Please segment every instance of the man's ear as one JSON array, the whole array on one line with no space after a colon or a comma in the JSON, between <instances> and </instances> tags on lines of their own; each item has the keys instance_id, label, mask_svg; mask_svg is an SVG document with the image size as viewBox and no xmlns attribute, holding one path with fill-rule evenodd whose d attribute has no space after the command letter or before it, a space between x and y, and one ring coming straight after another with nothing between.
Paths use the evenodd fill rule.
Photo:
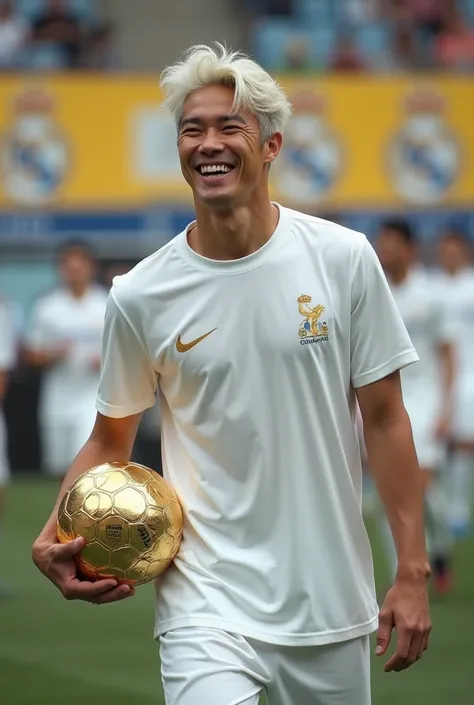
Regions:
<instances>
[{"instance_id":1,"label":"man's ear","mask_svg":"<svg viewBox=\"0 0 474 705\"><path fill-rule=\"evenodd\" d=\"M275 159L278 155L282 147L283 139L281 132L275 132L266 144L266 148L265 163L271 164Z\"/></svg>"}]
</instances>

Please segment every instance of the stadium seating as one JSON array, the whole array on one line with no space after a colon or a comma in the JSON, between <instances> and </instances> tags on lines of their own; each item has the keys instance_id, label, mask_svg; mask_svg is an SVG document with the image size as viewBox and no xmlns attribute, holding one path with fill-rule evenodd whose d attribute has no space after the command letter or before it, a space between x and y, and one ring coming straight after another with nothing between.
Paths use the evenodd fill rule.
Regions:
<instances>
[{"instance_id":1,"label":"stadium seating","mask_svg":"<svg viewBox=\"0 0 474 705\"><path fill-rule=\"evenodd\" d=\"M68 0L68 3L75 14L85 21L93 20L97 15L96 0ZM33 19L44 8L47 3L47 0L16 0L16 6L19 12L29 19Z\"/></svg>"}]
</instances>

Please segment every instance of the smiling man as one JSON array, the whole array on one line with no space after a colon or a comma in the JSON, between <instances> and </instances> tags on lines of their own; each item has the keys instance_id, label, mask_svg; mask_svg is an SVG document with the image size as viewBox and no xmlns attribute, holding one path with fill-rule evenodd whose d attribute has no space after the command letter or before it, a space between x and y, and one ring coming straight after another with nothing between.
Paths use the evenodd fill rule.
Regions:
<instances>
[{"instance_id":1,"label":"smiling man","mask_svg":"<svg viewBox=\"0 0 474 705\"><path fill-rule=\"evenodd\" d=\"M361 465L355 422L356 400L362 412L368 453L398 550L398 573L380 612L377 653L386 653L393 628L398 632L397 647L384 669L397 672L416 662L428 646L430 624L426 585L429 569L424 542L421 481L408 418L401 398L399 369L418 360L374 252L364 235L270 202L268 187L269 168L279 153L290 106L280 86L252 60L219 47L197 46L161 76L168 107L176 118L180 164L194 195L196 220L166 246L114 281L108 302L95 430L70 469L57 501L82 470L101 462L129 458L140 415L160 395L164 475L177 491L185 513L184 539L174 564L157 582L155 637L160 641L161 669L167 705L256 705L263 690L270 705L366 705L370 704L369 634L377 628L378 615L370 549L361 514ZM66 597L102 604L133 596L133 590L107 579L93 583L77 580L73 557L82 547L82 539L61 547L55 540L56 507L33 548L34 561Z\"/></svg>"}]
</instances>

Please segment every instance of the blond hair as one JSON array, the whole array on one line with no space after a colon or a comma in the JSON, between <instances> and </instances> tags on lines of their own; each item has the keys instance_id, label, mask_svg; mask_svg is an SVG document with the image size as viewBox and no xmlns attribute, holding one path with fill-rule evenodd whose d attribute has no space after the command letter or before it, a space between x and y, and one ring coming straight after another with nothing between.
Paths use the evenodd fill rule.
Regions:
<instances>
[{"instance_id":1,"label":"blond hair","mask_svg":"<svg viewBox=\"0 0 474 705\"><path fill-rule=\"evenodd\" d=\"M260 66L241 52L230 50L220 43L216 43L215 48L204 45L197 45L190 48L179 62L166 68L162 73L160 84L165 94L164 106L172 113L179 128L183 112L183 106L188 96L197 89L211 85L223 85L234 88L234 97L233 110L245 109L255 116L259 124L262 140L265 141L277 132L282 132L291 114L291 106L283 90L273 78Z\"/></svg>"}]
</instances>

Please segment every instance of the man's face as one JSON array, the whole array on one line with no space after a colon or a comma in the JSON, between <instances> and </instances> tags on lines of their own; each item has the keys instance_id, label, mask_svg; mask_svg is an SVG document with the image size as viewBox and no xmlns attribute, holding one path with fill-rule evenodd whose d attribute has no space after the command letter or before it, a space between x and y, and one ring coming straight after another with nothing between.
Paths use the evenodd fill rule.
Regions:
<instances>
[{"instance_id":1,"label":"man's face","mask_svg":"<svg viewBox=\"0 0 474 705\"><path fill-rule=\"evenodd\" d=\"M243 110L233 114L232 107L235 92L232 88L219 85L213 85L198 89L189 95L184 105L183 116L179 127L178 148L183 176L193 190L194 197L210 207L225 209L247 202L258 187L266 184L268 177L268 166L278 153L281 145L281 136L279 132L267 142L262 144L259 126L255 116Z\"/></svg>"},{"instance_id":2,"label":"man's face","mask_svg":"<svg viewBox=\"0 0 474 705\"><path fill-rule=\"evenodd\" d=\"M388 271L396 270L402 268L408 267L412 263L414 254L412 244L406 241L402 234L394 229L383 229L378 238L376 245L376 250L383 268Z\"/></svg>"},{"instance_id":3,"label":"man's face","mask_svg":"<svg viewBox=\"0 0 474 705\"><path fill-rule=\"evenodd\" d=\"M453 237L445 237L439 242L438 249L438 259L440 266L449 271L455 271L468 265L470 258L469 251L465 243L458 239Z\"/></svg>"},{"instance_id":4,"label":"man's face","mask_svg":"<svg viewBox=\"0 0 474 705\"><path fill-rule=\"evenodd\" d=\"M61 278L65 285L69 288L83 287L89 285L93 280L95 272L95 266L91 259L85 254L79 251L71 251L64 254L60 262L59 269Z\"/></svg>"}]
</instances>

